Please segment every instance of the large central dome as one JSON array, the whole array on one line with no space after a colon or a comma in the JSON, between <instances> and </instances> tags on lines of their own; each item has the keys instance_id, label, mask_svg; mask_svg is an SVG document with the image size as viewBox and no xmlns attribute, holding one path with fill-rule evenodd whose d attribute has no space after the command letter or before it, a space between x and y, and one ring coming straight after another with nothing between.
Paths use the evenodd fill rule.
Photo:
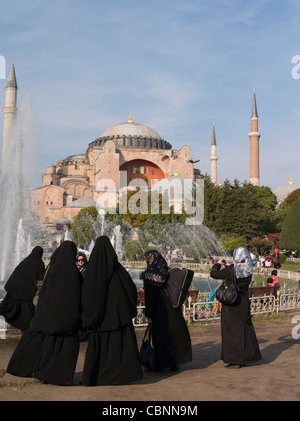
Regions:
<instances>
[{"instance_id":1,"label":"large central dome","mask_svg":"<svg viewBox=\"0 0 300 421\"><path fill-rule=\"evenodd\" d=\"M145 125L138 123L134 122L130 113L130 119L126 122L114 125L104 131L99 138L90 143L88 148L95 146L103 146L107 140L112 140L119 147L143 148L156 149L170 149L172 148L171 144L162 139L156 131L149 127Z\"/></svg>"},{"instance_id":2,"label":"large central dome","mask_svg":"<svg viewBox=\"0 0 300 421\"><path fill-rule=\"evenodd\" d=\"M118 136L128 135L132 136L152 138L161 139L160 135L155 131L151 128L145 125L138 123L132 121L132 122L128 121L128 122L118 124L111 127L107 129L102 133L101 137L110 136Z\"/></svg>"}]
</instances>

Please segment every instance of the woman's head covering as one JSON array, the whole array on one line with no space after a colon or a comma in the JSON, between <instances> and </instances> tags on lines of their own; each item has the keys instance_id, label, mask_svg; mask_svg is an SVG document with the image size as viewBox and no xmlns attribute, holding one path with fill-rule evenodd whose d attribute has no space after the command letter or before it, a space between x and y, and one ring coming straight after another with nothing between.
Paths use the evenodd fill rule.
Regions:
<instances>
[{"instance_id":1,"label":"woman's head covering","mask_svg":"<svg viewBox=\"0 0 300 421\"><path fill-rule=\"evenodd\" d=\"M16 267L5 285L5 289L13 298L17 299L26 300L33 299L36 291L36 281L41 280L45 269L44 263L42 259L43 251L42 247L37 246L32 249L30 254L21 262Z\"/></svg>"},{"instance_id":2,"label":"woman's head covering","mask_svg":"<svg viewBox=\"0 0 300 421\"><path fill-rule=\"evenodd\" d=\"M168 270L168 266L166 261L162 255L156 250L149 250L143 255L147 263L147 270L143 271L141 275L143 279L155 285L160 286L164 285L169 275Z\"/></svg>"},{"instance_id":3,"label":"woman's head covering","mask_svg":"<svg viewBox=\"0 0 300 421\"><path fill-rule=\"evenodd\" d=\"M234 266L235 274L237 279L244 278L245 278L252 275L253 273L253 265L249 250L245 247L239 247L233 251Z\"/></svg>"},{"instance_id":4,"label":"woman's head covering","mask_svg":"<svg viewBox=\"0 0 300 421\"><path fill-rule=\"evenodd\" d=\"M77 254L76 259L76 260L80 257L82 257L84 259L84 263L86 266L88 262L87 259L86 254L82 252L81 252Z\"/></svg>"},{"instance_id":5,"label":"woman's head covering","mask_svg":"<svg viewBox=\"0 0 300 421\"><path fill-rule=\"evenodd\" d=\"M95 330L108 331L117 329L130 323L132 319L136 314L137 291L134 283L128 272L118 261L117 255L111 243L110 239L106 236L101 236L96 239L95 245L90 256L82 289L82 327L84 331Z\"/></svg>"},{"instance_id":6,"label":"woman's head covering","mask_svg":"<svg viewBox=\"0 0 300 421\"><path fill-rule=\"evenodd\" d=\"M76 334L80 325L80 314L81 310L80 299L82 279L76 264L76 257L77 249L74 242L66 240L55 251L50 259L49 267L42 286L37 307L36 306L35 314L31 322L31 326L33 330L47 334Z\"/></svg>"}]
</instances>

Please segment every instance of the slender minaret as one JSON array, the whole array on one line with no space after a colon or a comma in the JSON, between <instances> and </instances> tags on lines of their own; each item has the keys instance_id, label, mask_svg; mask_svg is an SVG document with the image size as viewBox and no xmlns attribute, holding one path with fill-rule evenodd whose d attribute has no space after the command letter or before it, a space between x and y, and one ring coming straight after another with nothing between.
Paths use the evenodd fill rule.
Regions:
<instances>
[{"instance_id":1,"label":"slender minaret","mask_svg":"<svg viewBox=\"0 0 300 421\"><path fill-rule=\"evenodd\" d=\"M211 179L212 183L217 184L217 162L218 158L216 154L216 145L215 126L213 121L213 128L211 144L211 154L210 158L211 164Z\"/></svg>"},{"instance_id":2,"label":"slender minaret","mask_svg":"<svg viewBox=\"0 0 300 421\"><path fill-rule=\"evenodd\" d=\"M260 185L259 174L259 144L260 134L258 131L258 118L256 100L255 91L254 87L253 96L252 114L251 119L251 131L248 135L250 139L250 183L254 185Z\"/></svg>"},{"instance_id":3,"label":"slender minaret","mask_svg":"<svg viewBox=\"0 0 300 421\"><path fill-rule=\"evenodd\" d=\"M6 87L5 105L3 109L4 118L3 125L3 133L2 156L2 161L4 160L6 151L8 145L14 119L16 111L17 103L17 91L18 87L17 86L16 78L14 66L14 60L13 58L11 68L7 82Z\"/></svg>"}]
</instances>

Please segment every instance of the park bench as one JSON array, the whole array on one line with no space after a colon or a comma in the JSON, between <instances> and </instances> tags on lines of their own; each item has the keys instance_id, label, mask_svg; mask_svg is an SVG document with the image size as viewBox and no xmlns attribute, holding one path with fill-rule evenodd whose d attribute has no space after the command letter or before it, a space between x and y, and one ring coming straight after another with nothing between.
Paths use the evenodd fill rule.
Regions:
<instances>
[{"instance_id":1,"label":"park bench","mask_svg":"<svg viewBox=\"0 0 300 421\"><path fill-rule=\"evenodd\" d=\"M273 295L277 298L277 296L280 288L279 284L274 286L255 287L250 287L249 290L249 297L260 297L264 296Z\"/></svg>"}]
</instances>

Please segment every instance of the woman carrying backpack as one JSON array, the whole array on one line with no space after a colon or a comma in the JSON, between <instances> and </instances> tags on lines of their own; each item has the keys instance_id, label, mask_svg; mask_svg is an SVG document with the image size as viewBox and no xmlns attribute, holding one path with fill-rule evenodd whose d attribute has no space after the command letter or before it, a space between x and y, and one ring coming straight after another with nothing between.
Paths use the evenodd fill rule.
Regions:
<instances>
[{"instance_id":1,"label":"woman carrying backpack","mask_svg":"<svg viewBox=\"0 0 300 421\"><path fill-rule=\"evenodd\" d=\"M144 255L147 265L146 270L141 273L140 278L144 280L145 302L145 312L149 322L152 326L152 334L153 344L157 353L157 370L178 370L178 366L192 360L192 353L190 335L180 307L174 309L164 292L169 274L168 269L167 262L159 252L155 250L149 250Z\"/></svg>"}]
</instances>

